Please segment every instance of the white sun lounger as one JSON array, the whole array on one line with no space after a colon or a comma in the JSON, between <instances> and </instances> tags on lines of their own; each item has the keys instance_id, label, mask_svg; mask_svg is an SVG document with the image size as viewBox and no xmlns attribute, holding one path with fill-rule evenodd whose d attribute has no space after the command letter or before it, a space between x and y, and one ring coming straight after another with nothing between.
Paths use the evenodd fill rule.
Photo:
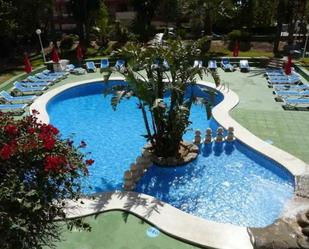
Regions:
<instances>
[{"instance_id":1,"label":"white sun lounger","mask_svg":"<svg viewBox=\"0 0 309 249\"><path fill-rule=\"evenodd\" d=\"M203 64L202 61L203 60L194 60L193 67L196 68L200 68L204 65L201 64Z\"/></svg>"},{"instance_id":2,"label":"white sun lounger","mask_svg":"<svg viewBox=\"0 0 309 249\"><path fill-rule=\"evenodd\" d=\"M240 60L239 65L240 71L243 72L249 72L250 70L250 68L248 60Z\"/></svg>"},{"instance_id":3,"label":"white sun lounger","mask_svg":"<svg viewBox=\"0 0 309 249\"><path fill-rule=\"evenodd\" d=\"M215 70L217 69L217 65L216 60L212 60L208 61L208 69L216 71Z\"/></svg>"}]
</instances>

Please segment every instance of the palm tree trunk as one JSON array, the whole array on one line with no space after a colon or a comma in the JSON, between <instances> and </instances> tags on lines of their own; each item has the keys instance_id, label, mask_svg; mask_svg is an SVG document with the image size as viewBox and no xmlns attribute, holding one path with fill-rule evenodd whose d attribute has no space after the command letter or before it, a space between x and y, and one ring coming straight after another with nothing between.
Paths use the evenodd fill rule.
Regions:
<instances>
[{"instance_id":1,"label":"palm tree trunk","mask_svg":"<svg viewBox=\"0 0 309 249\"><path fill-rule=\"evenodd\" d=\"M154 142L153 139L149 125L148 119L147 116L144 105L143 105L141 101L140 100L140 104L142 112L144 123L146 128L147 134L149 138L149 142L150 141L152 146L154 146Z\"/></svg>"},{"instance_id":2,"label":"palm tree trunk","mask_svg":"<svg viewBox=\"0 0 309 249\"><path fill-rule=\"evenodd\" d=\"M281 38L282 25L284 20L285 6L284 2L283 0L279 0L278 2L277 11L277 28L276 35L274 41L274 43L273 52L276 57L279 56L279 45Z\"/></svg>"}]
</instances>

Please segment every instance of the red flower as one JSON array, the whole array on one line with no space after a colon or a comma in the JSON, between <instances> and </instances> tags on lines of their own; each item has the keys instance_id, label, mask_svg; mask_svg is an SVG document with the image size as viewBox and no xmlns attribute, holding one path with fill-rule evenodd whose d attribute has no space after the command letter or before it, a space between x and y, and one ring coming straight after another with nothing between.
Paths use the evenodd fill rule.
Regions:
<instances>
[{"instance_id":1,"label":"red flower","mask_svg":"<svg viewBox=\"0 0 309 249\"><path fill-rule=\"evenodd\" d=\"M31 127L30 126L27 130L29 134L34 134L35 130L35 129Z\"/></svg>"},{"instance_id":2,"label":"red flower","mask_svg":"<svg viewBox=\"0 0 309 249\"><path fill-rule=\"evenodd\" d=\"M62 156L46 156L44 166L44 170L47 171L51 171L58 172L62 169L60 167L66 164L66 159Z\"/></svg>"},{"instance_id":3,"label":"red flower","mask_svg":"<svg viewBox=\"0 0 309 249\"><path fill-rule=\"evenodd\" d=\"M8 160L12 155L12 150L10 145L6 144L5 144L0 151L0 157L4 160Z\"/></svg>"},{"instance_id":4,"label":"red flower","mask_svg":"<svg viewBox=\"0 0 309 249\"><path fill-rule=\"evenodd\" d=\"M5 133L9 134L10 135L17 135L18 131L18 129L15 125L9 124L5 126L4 129Z\"/></svg>"},{"instance_id":5,"label":"red flower","mask_svg":"<svg viewBox=\"0 0 309 249\"><path fill-rule=\"evenodd\" d=\"M90 166L91 165L95 162L93 161L95 160L90 159L86 160L86 164Z\"/></svg>"},{"instance_id":6,"label":"red flower","mask_svg":"<svg viewBox=\"0 0 309 249\"><path fill-rule=\"evenodd\" d=\"M52 150L54 148L55 142L56 142L54 138L50 137L46 137L44 140L44 148L48 150Z\"/></svg>"},{"instance_id":7,"label":"red flower","mask_svg":"<svg viewBox=\"0 0 309 249\"><path fill-rule=\"evenodd\" d=\"M59 132L59 130L53 126L49 124L48 125L44 124L43 124L40 129L41 131L41 133L46 133L44 134L51 133L55 135L57 135Z\"/></svg>"},{"instance_id":8,"label":"red flower","mask_svg":"<svg viewBox=\"0 0 309 249\"><path fill-rule=\"evenodd\" d=\"M38 111L34 109L33 111L32 109L32 113L34 116L40 113Z\"/></svg>"}]
</instances>

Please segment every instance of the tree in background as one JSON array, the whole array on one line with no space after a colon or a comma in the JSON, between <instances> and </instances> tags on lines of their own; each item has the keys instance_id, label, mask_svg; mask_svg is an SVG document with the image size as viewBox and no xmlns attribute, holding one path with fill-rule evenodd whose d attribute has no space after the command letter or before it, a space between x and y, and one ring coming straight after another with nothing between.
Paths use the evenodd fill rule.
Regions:
<instances>
[{"instance_id":1,"label":"tree in background","mask_svg":"<svg viewBox=\"0 0 309 249\"><path fill-rule=\"evenodd\" d=\"M50 23L51 18L49 14L52 7L52 0L0 0L0 38L1 54L6 54L9 52L14 55L14 51L19 47L24 47L36 38L35 30L38 28L44 29L42 30L47 31ZM47 32L42 32L45 34Z\"/></svg>"},{"instance_id":2,"label":"tree in background","mask_svg":"<svg viewBox=\"0 0 309 249\"><path fill-rule=\"evenodd\" d=\"M159 9L158 14L166 23L167 28L170 24L174 24L175 23L177 27L178 25L178 20L181 14L180 0L166 0L161 2Z\"/></svg>"},{"instance_id":3,"label":"tree in background","mask_svg":"<svg viewBox=\"0 0 309 249\"><path fill-rule=\"evenodd\" d=\"M202 32L206 35L212 35L213 27L214 23L223 18L231 18L231 12L233 9L233 3L229 0L212 0L208 1L200 0L182 0L181 3L183 14L189 17L190 26L194 30L195 34L199 36Z\"/></svg>"},{"instance_id":4,"label":"tree in background","mask_svg":"<svg viewBox=\"0 0 309 249\"><path fill-rule=\"evenodd\" d=\"M161 1L162 0L130 0L130 2L137 13L132 25L133 32L136 34L141 41L147 41L153 34L153 29L151 25L151 22Z\"/></svg>"},{"instance_id":5,"label":"tree in background","mask_svg":"<svg viewBox=\"0 0 309 249\"><path fill-rule=\"evenodd\" d=\"M108 20L108 16L107 12L106 7L103 0L94 0L90 1L84 0L70 0L68 3L68 8L72 13L78 27L78 32L81 39L86 39L88 42L92 27L99 27L101 35L105 34L107 28Z\"/></svg>"},{"instance_id":6,"label":"tree in background","mask_svg":"<svg viewBox=\"0 0 309 249\"><path fill-rule=\"evenodd\" d=\"M276 13L277 0L258 0L254 1L253 11L254 21L253 25L256 27L263 27L267 28L275 26L274 25Z\"/></svg>"}]
</instances>

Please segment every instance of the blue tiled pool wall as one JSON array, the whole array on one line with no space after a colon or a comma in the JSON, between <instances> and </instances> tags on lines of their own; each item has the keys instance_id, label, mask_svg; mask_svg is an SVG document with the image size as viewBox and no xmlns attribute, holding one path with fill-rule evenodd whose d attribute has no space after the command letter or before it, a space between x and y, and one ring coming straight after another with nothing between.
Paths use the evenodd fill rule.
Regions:
<instances>
[{"instance_id":1,"label":"blue tiled pool wall","mask_svg":"<svg viewBox=\"0 0 309 249\"><path fill-rule=\"evenodd\" d=\"M138 191L152 195L177 207L186 212L212 220L242 225L259 226L265 226L278 217L284 201L292 196L294 180L289 172L273 161L250 148L238 140L231 143L225 142L218 144L214 142L208 145L201 145L201 152L197 160L184 167L165 169L158 169L154 166L143 178L147 183L147 188L143 187L144 181L138 186ZM48 104L47 109L50 115L51 123L56 125L65 138L72 133L76 133L77 141L85 139L96 163L90 169L90 177L85 182L85 186L89 184L94 188L90 190L85 188L85 193L90 193L106 191L121 190L123 181L123 172L128 169L130 165L140 153L141 149L146 140L140 136L144 133L143 121L134 99L123 101L116 112L112 111L110 105L110 96L103 98L103 91L105 87L125 83L120 81L113 81L106 85L101 82L87 84L71 88L54 97ZM203 107L193 105L190 118L194 122L191 130L184 135L185 140L194 140L194 129L200 129L203 137L205 129L211 127L214 135L219 124L213 119L207 120ZM258 208L252 203L245 205L241 200L254 195L254 190L259 193ZM226 192L230 188L234 191L246 191L240 187L247 184L253 193L239 194ZM251 173L252 180L244 175L243 179L229 168ZM267 186L255 188L251 181L260 181ZM223 100L223 96L219 93L216 98L216 104ZM195 88L197 95L205 96L201 89ZM191 197L187 196L186 189L194 193ZM214 177L221 175L222 179L218 183ZM229 198L233 198L238 201L231 204ZM211 200L207 200L207 195L213 193ZM258 218L254 219L256 212L260 212ZM178 182L184 186L172 186ZM224 171L230 172L231 176L225 175ZM163 170L168 170L166 174L161 175ZM151 185L159 182L160 187ZM238 154L242 161L237 162ZM245 213L251 211L249 218ZM206 187L202 184L210 181ZM239 210L239 205L243 207L243 211ZM165 190L164 185L170 186ZM222 196L217 196L222 191ZM195 188L191 181L196 184ZM219 191L215 188L217 184ZM220 200L219 204L216 199Z\"/></svg>"}]
</instances>

